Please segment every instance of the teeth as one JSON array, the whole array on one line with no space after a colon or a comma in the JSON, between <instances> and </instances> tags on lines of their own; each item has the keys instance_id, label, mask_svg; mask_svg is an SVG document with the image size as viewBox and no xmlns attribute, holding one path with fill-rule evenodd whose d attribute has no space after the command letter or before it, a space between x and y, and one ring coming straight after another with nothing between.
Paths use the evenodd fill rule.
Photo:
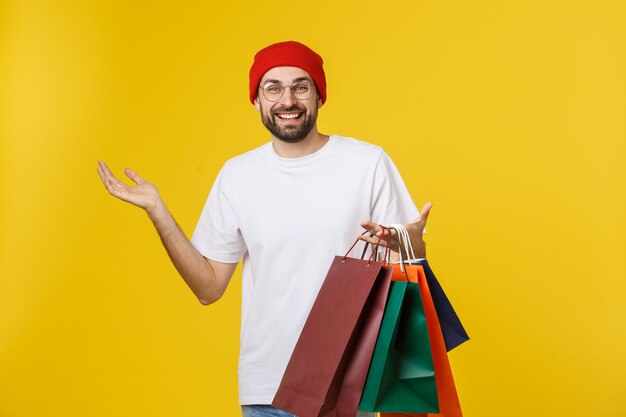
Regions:
<instances>
[{"instance_id":1,"label":"teeth","mask_svg":"<svg viewBox=\"0 0 626 417\"><path fill-rule=\"evenodd\" d=\"M296 113L298 114L278 114L277 116L282 119L293 119L297 118L301 116L301 113Z\"/></svg>"}]
</instances>

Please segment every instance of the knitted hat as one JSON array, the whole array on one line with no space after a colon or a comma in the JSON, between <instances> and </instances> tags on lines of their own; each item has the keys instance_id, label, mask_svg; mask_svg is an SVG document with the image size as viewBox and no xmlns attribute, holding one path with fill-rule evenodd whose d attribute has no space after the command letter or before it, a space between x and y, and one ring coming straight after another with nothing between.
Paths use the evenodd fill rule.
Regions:
<instances>
[{"instance_id":1,"label":"knitted hat","mask_svg":"<svg viewBox=\"0 0 626 417\"><path fill-rule=\"evenodd\" d=\"M326 100L326 80L321 56L303 44L293 41L287 41L273 44L266 47L258 52L255 56L249 75L250 100L253 104L257 94L258 86L264 74L272 68L282 66L291 66L300 68L304 70L313 78L323 104Z\"/></svg>"}]
</instances>

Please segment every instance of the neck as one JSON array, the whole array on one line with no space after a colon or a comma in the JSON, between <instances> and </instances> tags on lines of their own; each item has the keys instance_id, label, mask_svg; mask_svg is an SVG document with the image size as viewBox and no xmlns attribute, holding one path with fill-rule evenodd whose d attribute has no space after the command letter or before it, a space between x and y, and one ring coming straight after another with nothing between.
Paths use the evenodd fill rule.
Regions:
<instances>
[{"instance_id":1,"label":"neck","mask_svg":"<svg viewBox=\"0 0 626 417\"><path fill-rule=\"evenodd\" d=\"M284 158L294 158L303 157L314 153L323 147L329 141L329 136L319 133L316 127L307 135L307 137L298 143L288 143L274 137L272 139L273 148L277 155Z\"/></svg>"}]
</instances>

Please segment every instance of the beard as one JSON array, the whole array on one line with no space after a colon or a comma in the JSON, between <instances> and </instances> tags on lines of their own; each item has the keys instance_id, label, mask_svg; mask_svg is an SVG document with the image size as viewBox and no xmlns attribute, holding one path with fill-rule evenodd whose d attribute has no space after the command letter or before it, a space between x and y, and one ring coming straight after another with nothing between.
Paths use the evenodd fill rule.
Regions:
<instances>
[{"instance_id":1,"label":"beard","mask_svg":"<svg viewBox=\"0 0 626 417\"><path fill-rule=\"evenodd\" d=\"M312 113L308 113L306 108L296 105L294 105L287 108L272 109L269 116L265 114L261 106L261 117L263 125L270 131L273 136L282 141L289 143L298 143L306 138L316 124L317 114L317 107L313 108ZM300 124L287 125L281 126L274 122L277 112L291 112L293 111L303 112L301 117L303 120Z\"/></svg>"}]
</instances>

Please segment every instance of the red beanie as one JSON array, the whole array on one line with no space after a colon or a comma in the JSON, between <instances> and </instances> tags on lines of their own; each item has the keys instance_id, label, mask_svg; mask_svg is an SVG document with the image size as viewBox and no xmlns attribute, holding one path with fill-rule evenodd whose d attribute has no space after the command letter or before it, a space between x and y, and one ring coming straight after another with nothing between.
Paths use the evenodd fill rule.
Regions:
<instances>
[{"instance_id":1,"label":"red beanie","mask_svg":"<svg viewBox=\"0 0 626 417\"><path fill-rule=\"evenodd\" d=\"M260 80L266 72L275 67L284 66L291 66L300 68L308 72L315 83L323 104L326 100L326 83L325 74L323 68L323 61L320 55L301 43L293 41L288 41L272 44L259 51L255 56L249 75L250 100L253 104L257 95L258 87Z\"/></svg>"}]
</instances>

